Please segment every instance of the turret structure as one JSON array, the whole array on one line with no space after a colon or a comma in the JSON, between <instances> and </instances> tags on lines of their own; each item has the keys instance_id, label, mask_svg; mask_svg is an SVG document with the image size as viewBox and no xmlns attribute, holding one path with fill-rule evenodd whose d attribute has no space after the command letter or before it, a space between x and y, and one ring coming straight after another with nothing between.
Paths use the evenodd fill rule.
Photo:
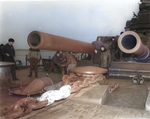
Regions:
<instances>
[{"instance_id":1,"label":"turret structure","mask_svg":"<svg viewBox=\"0 0 150 119\"><path fill-rule=\"evenodd\" d=\"M135 14L133 11L133 17L132 19L127 21L126 24L125 31L133 31L137 33L140 37L144 45L148 46L149 49L150 47L150 0L141 0L141 3L139 5L139 10L138 14Z\"/></svg>"}]
</instances>

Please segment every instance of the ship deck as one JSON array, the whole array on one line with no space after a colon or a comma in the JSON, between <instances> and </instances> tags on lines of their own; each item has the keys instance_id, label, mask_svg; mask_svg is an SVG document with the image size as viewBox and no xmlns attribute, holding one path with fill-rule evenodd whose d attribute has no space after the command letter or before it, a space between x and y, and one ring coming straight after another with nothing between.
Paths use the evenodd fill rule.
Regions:
<instances>
[{"instance_id":1,"label":"ship deck","mask_svg":"<svg viewBox=\"0 0 150 119\"><path fill-rule=\"evenodd\" d=\"M75 99L71 99L70 97L64 100L62 100L55 102L49 106L36 110L33 111L29 114L23 117L18 118L21 119L50 119L48 118L55 119L107 119L119 119L128 118L132 119L139 118L150 118L150 112L145 110L145 102L147 98L148 92L147 88L150 84L150 81L147 79L145 79L144 83L140 85L135 84L132 82L132 78L116 77L110 77L109 79L105 79L109 86L110 85L115 82L119 84L121 86L113 92L107 95L107 97L104 103L103 104L95 103L90 101L79 99L81 100ZM8 95L8 89L5 89L0 91L0 110L1 112L3 106L6 106L12 104L27 96L12 95ZM23 84L24 85L28 84L33 80L35 79L34 74L32 78L27 77L29 73L29 69L19 69L21 70L16 70L17 72L17 76ZM54 84L60 81L61 81L61 75L58 73L52 72L49 77L53 80ZM38 67L39 73L39 79L40 77L44 77L46 76L46 72L43 67ZM96 95L102 91L94 91L93 90L92 95ZM34 95L35 98L41 96L39 95ZM11 89L15 86L11 85L10 87ZM90 100L89 96L87 100ZM104 85L99 85L100 87Z\"/></svg>"}]
</instances>

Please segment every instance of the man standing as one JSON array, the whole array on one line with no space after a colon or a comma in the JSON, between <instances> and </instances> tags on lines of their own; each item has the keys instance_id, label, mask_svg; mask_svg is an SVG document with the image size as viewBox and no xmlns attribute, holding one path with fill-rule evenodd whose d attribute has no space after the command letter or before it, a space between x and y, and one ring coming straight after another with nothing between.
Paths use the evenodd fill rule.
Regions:
<instances>
[{"instance_id":1,"label":"man standing","mask_svg":"<svg viewBox=\"0 0 150 119\"><path fill-rule=\"evenodd\" d=\"M103 46L103 43L100 36L98 36L95 42L94 40L92 43L95 47L94 53L93 56L93 65L97 67L99 67L99 63L100 53L100 47Z\"/></svg>"},{"instance_id":2,"label":"man standing","mask_svg":"<svg viewBox=\"0 0 150 119\"><path fill-rule=\"evenodd\" d=\"M4 61L6 62L10 62L14 63L14 66L13 64L11 68L12 78L14 80L18 80L16 77L15 65L16 65L14 57L15 57L15 51L13 46L14 42L14 39L11 38L7 41L9 42L5 45L4 45L3 49Z\"/></svg>"},{"instance_id":3,"label":"man standing","mask_svg":"<svg viewBox=\"0 0 150 119\"><path fill-rule=\"evenodd\" d=\"M117 44L118 46L117 41L118 40L114 37L112 37L111 40L111 46L110 44L111 50L110 49L111 55L111 61L116 61L115 54L117 50Z\"/></svg>"},{"instance_id":4,"label":"man standing","mask_svg":"<svg viewBox=\"0 0 150 119\"><path fill-rule=\"evenodd\" d=\"M40 50L38 49L34 49L30 48L28 54L28 58L30 62L30 75L29 73L28 77L32 77L32 72L34 69L35 73L35 77L38 77L38 64L41 58Z\"/></svg>"},{"instance_id":5,"label":"man standing","mask_svg":"<svg viewBox=\"0 0 150 119\"><path fill-rule=\"evenodd\" d=\"M5 45L1 44L0 47L0 61L4 61L3 51L1 50L3 50L3 46Z\"/></svg>"},{"instance_id":6,"label":"man standing","mask_svg":"<svg viewBox=\"0 0 150 119\"><path fill-rule=\"evenodd\" d=\"M106 46L101 46L100 49L100 54L99 63L99 67L106 69L109 69L111 62L111 57L110 50L108 50L104 47ZM103 74L107 77L105 78L109 78L109 73Z\"/></svg>"}]
</instances>

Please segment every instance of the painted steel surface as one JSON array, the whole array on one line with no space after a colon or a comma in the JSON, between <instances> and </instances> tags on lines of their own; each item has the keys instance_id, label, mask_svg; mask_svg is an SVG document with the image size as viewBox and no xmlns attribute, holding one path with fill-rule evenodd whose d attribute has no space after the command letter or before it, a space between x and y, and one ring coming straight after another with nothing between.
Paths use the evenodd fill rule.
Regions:
<instances>
[{"instance_id":1,"label":"painted steel surface","mask_svg":"<svg viewBox=\"0 0 150 119\"><path fill-rule=\"evenodd\" d=\"M63 51L79 53L85 53L92 54L94 52L95 46L89 43L84 42L71 39L67 38L54 35L46 33L45 33L38 31L32 31L28 36L28 37L27 41L29 46L34 49L52 50L55 51Z\"/></svg>"},{"instance_id":2,"label":"painted steel surface","mask_svg":"<svg viewBox=\"0 0 150 119\"><path fill-rule=\"evenodd\" d=\"M92 75L97 74L103 74L108 72L108 70L103 68L91 66L85 66L81 67L75 67L70 70L70 72L72 72L82 74L88 74Z\"/></svg>"},{"instance_id":3,"label":"painted steel surface","mask_svg":"<svg viewBox=\"0 0 150 119\"><path fill-rule=\"evenodd\" d=\"M135 32L131 31L127 31L122 34L120 36L118 40L118 45L122 52L129 54L134 54L134 60L138 62L150 62L150 55L148 47L144 45L143 44L141 40L139 35Z\"/></svg>"}]
</instances>

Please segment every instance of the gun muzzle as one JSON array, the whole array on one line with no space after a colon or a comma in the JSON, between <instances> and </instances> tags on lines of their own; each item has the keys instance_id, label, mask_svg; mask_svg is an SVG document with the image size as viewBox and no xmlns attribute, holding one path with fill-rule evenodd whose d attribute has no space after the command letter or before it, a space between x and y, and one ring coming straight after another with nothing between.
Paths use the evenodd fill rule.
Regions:
<instances>
[{"instance_id":1,"label":"gun muzzle","mask_svg":"<svg viewBox=\"0 0 150 119\"><path fill-rule=\"evenodd\" d=\"M27 41L29 46L34 49L52 50L55 51L63 51L79 53L85 53L92 54L94 52L95 46L90 43L88 43L84 42L71 39L67 38L54 35L45 33L38 31L32 31L28 36L28 37Z\"/></svg>"},{"instance_id":2,"label":"gun muzzle","mask_svg":"<svg viewBox=\"0 0 150 119\"><path fill-rule=\"evenodd\" d=\"M149 50L147 46L143 45L142 40L141 42L140 36L136 33L132 31L127 31L122 34L120 36L118 40L118 45L122 52L129 54L134 54L134 59L138 62L149 62L150 57L149 54Z\"/></svg>"}]
</instances>

